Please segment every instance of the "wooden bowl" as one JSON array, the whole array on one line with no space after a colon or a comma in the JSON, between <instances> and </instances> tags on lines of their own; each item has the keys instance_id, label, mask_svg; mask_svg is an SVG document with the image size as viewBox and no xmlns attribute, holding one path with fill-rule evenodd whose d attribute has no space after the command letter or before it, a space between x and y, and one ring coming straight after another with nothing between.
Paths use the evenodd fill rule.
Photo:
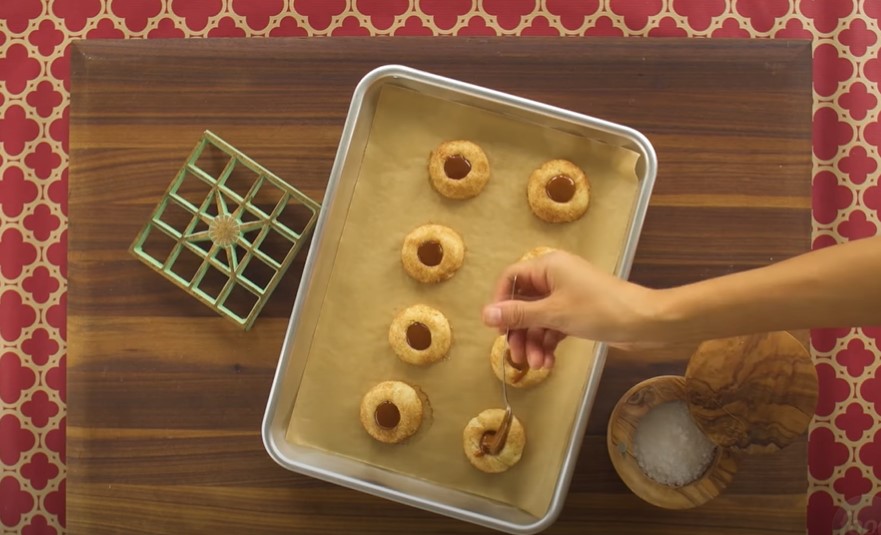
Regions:
<instances>
[{"instance_id":1,"label":"wooden bowl","mask_svg":"<svg viewBox=\"0 0 881 535\"><path fill-rule=\"evenodd\" d=\"M640 420L653 408L665 402L686 399L685 378L680 376L659 376L639 383L625 393L612 411L607 430L607 446L612 463L620 477L632 492L647 502L666 509L686 509L699 506L718 496L732 480L737 468L736 458L726 449L716 447L714 457L703 474L694 481L682 486L665 485L650 478L639 466L633 452L633 438Z\"/></svg>"}]
</instances>

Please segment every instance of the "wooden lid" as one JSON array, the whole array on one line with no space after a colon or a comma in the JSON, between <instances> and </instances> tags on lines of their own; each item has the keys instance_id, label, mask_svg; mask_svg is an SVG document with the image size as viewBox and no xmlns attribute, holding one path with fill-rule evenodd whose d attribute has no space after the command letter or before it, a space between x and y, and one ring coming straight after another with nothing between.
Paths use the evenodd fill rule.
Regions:
<instances>
[{"instance_id":1,"label":"wooden lid","mask_svg":"<svg viewBox=\"0 0 881 535\"><path fill-rule=\"evenodd\" d=\"M730 450L749 454L772 453L786 446L806 431L815 410L818 392L816 371L806 348L787 331L707 341L701 344L691 358L686 371L686 393L689 409L697 425L712 442Z\"/></svg>"}]
</instances>

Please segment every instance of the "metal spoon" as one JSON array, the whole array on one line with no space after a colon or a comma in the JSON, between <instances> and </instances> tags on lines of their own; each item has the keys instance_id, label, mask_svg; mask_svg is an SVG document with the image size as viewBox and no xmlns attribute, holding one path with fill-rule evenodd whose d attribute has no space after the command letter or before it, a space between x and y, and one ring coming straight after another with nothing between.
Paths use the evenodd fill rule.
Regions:
<instances>
[{"instance_id":1,"label":"metal spoon","mask_svg":"<svg viewBox=\"0 0 881 535\"><path fill-rule=\"evenodd\" d=\"M492 455L496 455L501 452L507 440L513 418L513 411L508 399L506 374L507 356L502 357L502 390L504 402L506 407L504 416L499 428L494 434L491 440L485 446L486 453ZM512 301L515 298L517 278L515 274L512 282L511 297ZM510 353L509 337L511 328L507 328L505 336L507 349Z\"/></svg>"}]
</instances>

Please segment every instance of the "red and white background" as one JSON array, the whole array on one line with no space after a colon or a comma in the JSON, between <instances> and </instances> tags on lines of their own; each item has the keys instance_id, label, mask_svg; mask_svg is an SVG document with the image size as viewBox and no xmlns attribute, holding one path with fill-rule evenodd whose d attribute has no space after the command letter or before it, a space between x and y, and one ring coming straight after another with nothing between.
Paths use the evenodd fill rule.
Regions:
<instances>
[{"instance_id":1,"label":"red and white background","mask_svg":"<svg viewBox=\"0 0 881 535\"><path fill-rule=\"evenodd\" d=\"M0 532L30 535L65 532L66 259L69 74L67 51L71 39L169 38L390 35L539 35L583 38L593 36L731 38L812 38L814 51L813 172L813 246L817 248L877 234L881 223L879 84L881 80L881 0L0 0L0 467ZM809 440L808 531L810 535L881 533L881 332L880 328L814 331L812 348L820 379L820 399Z\"/></svg>"}]
</instances>

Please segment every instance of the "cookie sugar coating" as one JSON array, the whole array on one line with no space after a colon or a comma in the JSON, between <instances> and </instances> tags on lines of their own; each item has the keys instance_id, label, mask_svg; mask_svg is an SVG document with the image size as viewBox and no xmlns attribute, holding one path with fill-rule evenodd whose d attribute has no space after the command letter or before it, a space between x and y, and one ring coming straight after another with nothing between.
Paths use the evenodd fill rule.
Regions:
<instances>
[{"instance_id":1,"label":"cookie sugar coating","mask_svg":"<svg viewBox=\"0 0 881 535\"><path fill-rule=\"evenodd\" d=\"M445 357L449 352L452 342L452 332L448 319L440 311L423 304L417 304L404 309L395 316L390 326L388 336L390 344L397 356L406 363L417 365L427 365L435 362Z\"/></svg>"},{"instance_id":2,"label":"cookie sugar coating","mask_svg":"<svg viewBox=\"0 0 881 535\"><path fill-rule=\"evenodd\" d=\"M430 181L435 190L442 195L451 199L466 199L476 196L483 190L490 178L490 168L488 160L483 150L475 143L465 140L455 140L442 143L431 152L428 165Z\"/></svg>"},{"instance_id":3,"label":"cookie sugar coating","mask_svg":"<svg viewBox=\"0 0 881 535\"><path fill-rule=\"evenodd\" d=\"M391 444L399 443L418 431L422 423L424 411L424 407L421 397L414 387L400 381L385 381L376 385L365 394L360 405L360 421L365 430L375 439L381 442Z\"/></svg>"},{"instance_id":4,"label":"cookie sugar coating","mask_svg":"<svg viewBox=\"0 0 881 535\"><path fill-rule=\"evenodd\" d=\"M537 217L549 223L563 223L575 221L584 215L588 207L590 195L590 189L588 180L585 174L578 166L566 160L552 160L545 163L531 173L527 187L527 197L530 208Z\"/></svg>"},{"instance_id":5,"label":"cookie sugar coating","mask_svg":"<svg viewBox=\"0 0 881 535\"><path fill-rule=\"evenodd\" d=\"M503 360L505 361L504 372L504 379L507 384L516 388L528 388L536 385L544 381L549 375L552 369L546 368L532 369L525 363L517 367L510 359L506 337L503 335L496 338L490 354L490 361L492 369L495 375L500 381L503 380Z\"/></svg>"},{"instance_id":6,"label":"cookie sugar coating","mask_svg":"<svg viewBox=\"0 0 881 535\"><path fill-rule=\"evenodd\" d=\"M414 279L424 283L437 283L451 278L463 264L465 252L465 245L460 235L452 229L443 225L429 224L416 228L405 237L401 253L401 258L404 270Z\"/></svg>"},{"instance_id":7,"label":"cookie sugar coating","mask_svg":"<svg viewBox=\"0 0 881 535\"><path fill-rule=\"evenodd\" d=\"M545 246L538 246L527 251L519 260L520 262L531 260L552 252L556 251L557 249Z\"/></svg>"},{"instance_id":8,"label":"cookie sugar coating","mask_svg":"<svg viewBox=\"0 0 881 535\"><path fill-rule=\"evenodd\" d=\"M499 429L505 414L505 409L486 409L468 422L463 433L463 446L465 454L471 464L478 469L487 473L499 473L508 470L519 462L526 444L526 434L523 426L516 416L513 417L507 440L499 453L494 455L485 452L482 445L484 435L488 433L494 433Z\"/></svg>"}]
</instances>

